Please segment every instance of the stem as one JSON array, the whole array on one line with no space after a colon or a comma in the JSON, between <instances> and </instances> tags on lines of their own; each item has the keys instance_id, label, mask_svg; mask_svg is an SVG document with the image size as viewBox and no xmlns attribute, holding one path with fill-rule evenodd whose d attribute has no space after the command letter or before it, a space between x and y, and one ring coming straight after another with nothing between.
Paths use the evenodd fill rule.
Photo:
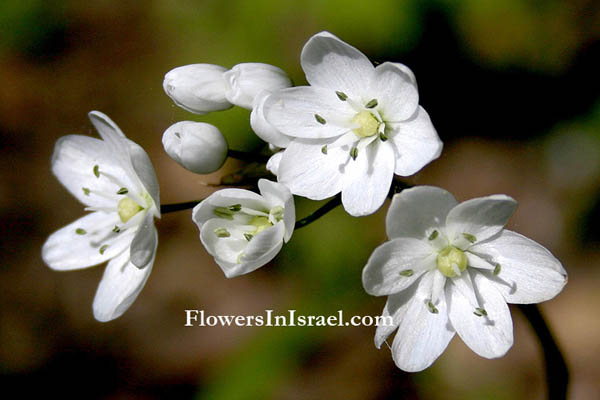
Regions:
<instances>
[{"instance_id":1,"label":"stem","mask_svg":"<svg viewBox=\"0 0 600 400\"><path fill-rule=\"evenodd\" d=\"M265 163L269 160L270 156L249 152L240 151L234 150L229 149L227 154L229 157L248 162L254 162Z\"/></svg>"},{"instance_id":2,"label":"stem","mask_svg":"<svg viewBox=\"0 0 600 400\"><path fill-rule=\"evenodd\" d=\"M564 358L546 322L537 305L533 304L531 305L519 305L517 306L524 315L534 330L541 344L544 357L546 372L546 380L549 400L562 400L567 398L569 375L568 368Z\"/></svg>"},{"instance_id":3,"label":"stem","mask_svg":"<svg viewBox=\"0 0 600 400\"><path fill-rule=\"evenodd\" d=\"M168 204L164 204L160 205L160 208L161 214L164 214L183 210L190 209L194 207L198 204L199 204L201 200L199 201L192 201L180 203Z\"/></svg>"},{"instance_id":4,"label":"stem","mask_svg":"<svg viewBox=\"0 0 600 400\"><path fill-rule=\"evenodd\" d=\"M321 217L341 204L341 194L339 193L321 207L308 216L300 220L296 221L295 226L296 230L308 225Z\"/></svg>"}]
</instances>

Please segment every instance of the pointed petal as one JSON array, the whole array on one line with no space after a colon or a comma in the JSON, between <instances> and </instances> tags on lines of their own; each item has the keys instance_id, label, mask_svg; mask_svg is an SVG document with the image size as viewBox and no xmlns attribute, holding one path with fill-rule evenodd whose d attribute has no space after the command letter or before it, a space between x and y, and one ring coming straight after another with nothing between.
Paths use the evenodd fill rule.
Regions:
<instances>
[{"instance_id":1,"label":"pointed petal","mask_svg":"<svg viewBox=\"0 0 600 400\"><path fill-rule=\"evenodd\" d=\"M503 356L513 344L513 327L510 312L504 298L491 282L482 274L478 272L472 272L473 282L475 293L482 308L486 310L488 316L477 316L470 301L463 295L456 285L448 285L447 293L449 314L452 324L465 344L480 356L487 358L495 358Z\"/></svg>"},{"instance_id":2,"label":"pointed petal","mask_svg":"<svg viewBox=\"0 0 600 400\"><path fill-rule=\"evenodd\" d=\"M418 239L426 239L434 230L438 230L445 225L446 216L452 208L456 206L457 202L451 193L441 188L430 186L418 186L408 189L404 189L401 193L394 195L386 217L386 230L388 237L392 238L401 237L410 237Z\"/></svg>"},{"instance_id":3,"label":"pointed petal","mask_svg":"<svg viewBox=\"0 0 600 400\"><path fill-rule=\"evenodd\" d=\"M288 146L291 140L291 138L282 133L265 118L265 110L271 107L276 98L271 96L271 92L265 90L258 94L254 101L254 105L250 117L250 123L253 130L257 136L266 142L282 148L284 148Z\"/></svg>"},{"instance_id":4,"label":"pointed petal","mask_svg":"<svg viewBox=\"0 0 600 400\"><path fill-rule=\"evenodd\" d=\"M122 252L129 247L133 236L132 230L127 230L119 233L111 232L114 226L121 223L116 213L106 213L99 211L88 214L55 232L47 239L42 248L42 258L49 267L56 270L68 270L84 268L102 263ZM84 234L77 234L78 229L83 230ZM100 248L106 246L101 253Z\"/></svg>"},{"instance_id":5,"label":"pointed petal","mask_svg":"<svg viewBox=\"0 0 600 400\"><path fill-rule=\"evenodd\" d=\"M517 233L505 229L499 235L488 241L476 244L468 250L500 264L500 271L497 277L490 277L495 286L509 303L527 304L545 301L554 297L561 291L567 282L567 274L560 262L545 248L536 242Z\"/></svg>"},{"instance_id":6,"label":"pointed petal","mask_svg":"<svg viewBox=\"0 0 600 400\"><path fill-rule=\"evenodd\" d=\"M308 82L312 85L331 89L335 91L341 91L352 97L358 97L366 93L375 68L365 55L355 48L328 32L320 32L309 39L301 52L301 64Z\"/></svg>"},{"instance_id":7,"label":"pointed petal","mask_svg":"<svg viewBox=\"0 0 600 400\"><path fill-rule=\"evenodd\" d=\"M367 293L378 296L397 293L409 287L424 273L435 268L436 255L432 253L431 247L422 241L411 238L397 238L383 244L374 250L363 270L362 277L363 286ZM412 276L406 276L407 271L412 271Z\"/></svg>"},{"instance_id":8,"label":"pointed petal","mask_svg":"<svg viewBox=\"0 0 600 400\"><path fill-rule=\"evenodd\" d=\"M408 119L399 123L393 123L389 124L393 131L389 136L396 149L397 155L395 173L402 176L410 176L417 172L430 162L438 158L441 153L443 145L426 111L420 105L414 114Z\"/></svg>"},{"instance_id":9,"label":"pointed petal","mask_svg":"<svg viewBox=\"0 0 600 400\"><path fill-rule=\"evenodd\" d=\"M129 153L131 157L131 162L136 175L138 178L141 185L150 195L153 201L155 208L152 212L158 217L160 217L160 209L159 186L155 172L149 157L143 148L130 140L127 140L129 147Z\"/></svg>"},{"instance_id":10,"label":"pointed petal","mask_svg":"<svg viewBox=\"0 0 600 400\"><path fill-rule=\"evenodd\" d=\"M115 319L122 315L131 305L143 288L151 272L154 261L154 256L145 268L141 269L134 266L129 260L129 252L125 251L120 255L112 259L108 264L105 271L96 293L93 305L94 316L98 321L105 322Z\"/></svg>"},{"instance_id":11,"label":"pointed petal","mask_svg":"<svg viewBox=\"0 0 600 400\"><path fill-rule=\"evenodd\" d=\"M377 66L370 87L372 98L377 98L380 112L385 116L385 121L402 121L411 117L417 109L419 97L414 75L407 67L398 63L386 62Z\"/></svg>"},{"instance_id":12,"label":"pointed petal","mask_svg":"<svg viewBox=\"0 0 600 400\"><path fill-rule=\"evenodd\" d=\"M341 148L332 149L323 155L321 144L308 144L297 141L293 141L285 150L279 166L278 181L288 187L292 193L314 200L321 200L332 196L341 191L343 184L343 172L344 164L348 158L348 152Z\"/></svg>"},{"instance_id":13,"label":"pointed petal","mask_svg":"<svg viewBox=\"0 0 600 400\"><path fill-rule=\"evenodd\" d=\"M456 332L449 323L445 297L441 297L436 305L438 313L431 313L426 304L431 295L433 274L429 273L423 276L420 282L416 293L409 302L407 311L398 328L392 347L392 355L397 366L404 371L413 372L421 371L430 366L443 352Z\"/></svg>"},{"instance_id":14,"label":"pointed petal","mask_svg":"<svg viewBox=\"0 0 600 400\"><path fill-rule=\"evenodd\" d=\"M371 214L381 207L385 201L390 188L394 173L395 159L393 148L389 143L377 140L361 151L359 150L357 158L349 162L344 175L344 185L342 191L342 202L345 209L350 215L357 216L361 216Z\"/></svg>"},{"instance_id":15,"label":"pointed petal","mask_svg":"<svg viewBox=\"0 0 600 400\"><path fill-rule=\"evenodd\" d=\"M335 91L318 87L299 86L281 90L272 93L264 107L264 111L267 121L283 134L294 137L313 139L333 138L341 135L351 130L353 125L351 121L357 112L346 102L340 101Z\"/></svg>"},{"instance_id":16,"label":"pointed petal","mask_svg":"<svg viewBox=\"0 0 600 400\"><path fill-rule=\"evenodd\" d=\"M374 340L375 346L379 349L386 340L390 334L398 328L398 326L406 314L409 302L416 293L418 285L415 284L404 290L399 293L388 296L385 306L382 313L382 317L386 317L391 316L393 320L393 324L389 325L381 325L377 326Z\"/></svg>"},{"instance_id":17,"label":"pointed petal","mask_svg":"<svg viewBox=\"0 0 600 400\"><path fill-rule=\"evenodd\" d=\"M508 196L504 195L493 195L490 196L472 199L461 203L452 209L448 214L446 221L447 234L450 241L461 239L462 235L466 233L475 237L476 242L480 242L496 234L501 231L513 213L517 205L516 201Z\"/></svg>"},{"instance_id":18,"label":"pointed petal","mask_svg":"<svg viewBox=\"0 0 600 400\"><path fill-rule=\"evenodd\" d=\"M144 268L154 259L154 255L156 251L158 238L157 236L152 214L148 212L139 226L131 245L130 251L131 255L131 263L139 268Z\"/></svg>"},{"instance_id":19,"label":"pointed petal","mask_svg":"<svg viewBox=\"0 0 600 400\"><path fill-rule=\"evenodd\" d=\"M291 237L294 230L295 222L295 208L293 196L287 187L279 183L270 181L266 179L260 179L258 185L261 195L271 204L271 208L278 206L282 206L284 209L284 215L283 219L285 231L284 240L287 243Z\"/></svg>"}]
</instances>

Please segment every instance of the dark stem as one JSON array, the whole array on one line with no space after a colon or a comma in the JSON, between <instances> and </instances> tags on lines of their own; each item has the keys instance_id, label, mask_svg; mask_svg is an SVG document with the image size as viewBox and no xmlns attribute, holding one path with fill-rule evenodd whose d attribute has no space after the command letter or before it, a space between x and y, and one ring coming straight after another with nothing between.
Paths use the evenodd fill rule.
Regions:
<instances>
[{"instance_id":1,"label":"dark stem","mask_svg":"<svg viewBox=\"0 0 600 400\"><path fill-rule=\"evenodd\" d=\"M269 160L270 156L269 155L265 155L249 152L240 151L234 150L229 149L227 153L229 157L248 162L254 162L265 163Z\"/></svg>"},{"instance_id":2,"label":"dark stem","mask_svg":"<svg viewBox=\"0 0 600 400\"><path fill-rule=\"evenodd\" d=\"M541 345L544 357L546 372L546 380L548 391L548 400L563 400L567 398L569 375L568 367L562 354L546 322L537 305L518 305L519 310L523 313L533 329L539 340Z\"/></svg>"},{"instance_id":3,"label":"dark stem","mask_svg":"<svg viewBox=\"0 0 600 400\"><path fill-rule=\"evenodd\" d=\"M310 224L329 212L341 204L341 195L339 192L338 194L314 212L308 216L295 222L295 229L299 229Z\"/></svg>"},{"instance_id":4,"label":"dark stem","mask_svg":"<svg viewBox=\"0 0 600 400\"><path fill-rule=\"evenodd\" d=\"M179 203L171 204L162 204L160 207L161 214L164 214L183 210L190 209L196 206L196 205L200 203L200 201L190 201L188 202Z\"/></svg>"}]
</instances>

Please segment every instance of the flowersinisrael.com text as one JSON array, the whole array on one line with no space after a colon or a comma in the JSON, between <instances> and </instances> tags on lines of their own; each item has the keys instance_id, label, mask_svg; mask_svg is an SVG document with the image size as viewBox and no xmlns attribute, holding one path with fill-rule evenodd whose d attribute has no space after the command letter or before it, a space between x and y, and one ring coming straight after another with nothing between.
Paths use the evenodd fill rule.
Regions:
<instances>
[{"instance_id":1,"label":"flowersinisrael.com text","mask_svg":"<svg viewBox=\"0 0 600 400\"><path fill-rule=\"evenodd\" d=\"M326 315L305 315L299 314L294 310L288 310L287 314L280 314L274 315L274 310L265 310L265 313L261 315L207 315L204 310L187 309L185 312L185 322L184 326L188 327L195 326L205 327L206 326L233 326L248 327L257 326L280 327L294 327L299 326L316 327L335 326L341 327L348 326L394 326L392 316L352 316L348 320L344 319L343 310L338 310L336 314Z\"/></svg>"}]
</instances>

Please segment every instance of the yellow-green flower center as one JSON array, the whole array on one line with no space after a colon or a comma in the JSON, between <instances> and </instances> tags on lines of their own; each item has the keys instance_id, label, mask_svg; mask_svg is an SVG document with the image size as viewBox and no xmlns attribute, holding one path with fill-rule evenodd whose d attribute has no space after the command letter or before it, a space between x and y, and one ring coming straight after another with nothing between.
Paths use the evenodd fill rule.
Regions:
<instances>
[{"instance_id":1,"label":"yellow-green flower center","mask_svg":"<svg viewBox=\"0 0 600 400\"><path fill-rule=\"evenodd\" d=\"M438 253L437 260L437 267L440 272L447 277L456 277L467 268L467 258L464 252L453 246L447 246Z\"/></svg>"},{"instance_id":2,"label":"yellow-green flower center","mask_svg":"<svg viewBox=\"0 0 600 400\"><path fill-rule=\"evenodd\" d=\"M352 120L352 123L359 125L359 127L353 130L358 136L363 137L369 137L375 135L378 131L380 123L374 115L370 111L364 110L357 114Z\"/></svg>"},{"instance_id":3,"label":"yellow-green flower center","mask_svg":"<svg viewBox=\"0 0 600 400\"><path fill-rule=\"evenodd\" d=\"M268 217L260 216L256 216L251 219L250 224L256 227L256 229L252 232L254 235L259 233L272 226L274 225L270 222Z\"/></svg>"},{"instance_id":4,"label":"yellow-green flower center","mask_svg":"<svg viewBox=\"0 0 600 400\"><path fill-rule=\"evenodd\" d=\"M118 203L118 214L122 222L124 223L128 221L140 211L145 209L129 197L123 197Z\"/></svg>"}]
</instances>

